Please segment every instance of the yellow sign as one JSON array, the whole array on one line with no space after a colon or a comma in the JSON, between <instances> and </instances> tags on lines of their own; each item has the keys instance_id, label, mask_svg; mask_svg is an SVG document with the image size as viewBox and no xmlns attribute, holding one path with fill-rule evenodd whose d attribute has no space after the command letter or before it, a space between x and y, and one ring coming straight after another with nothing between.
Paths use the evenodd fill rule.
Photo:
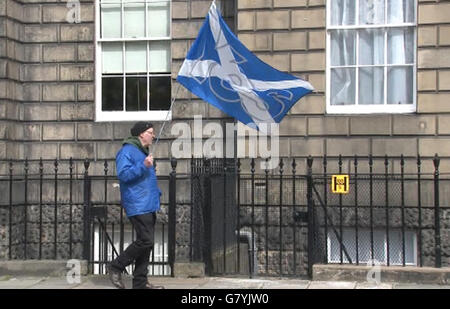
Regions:
<instances>
[{"instance_id":1,"label":"yellow sign","mask_svg":"<svg viewBox=\"0 0 450 309\"><path fill-rule=\"evenodd\" d=\"M349 175L332 175L332 185L331 183L333 193L343 194L347 194L349 191Z\"/></svg>"}]
</instances>

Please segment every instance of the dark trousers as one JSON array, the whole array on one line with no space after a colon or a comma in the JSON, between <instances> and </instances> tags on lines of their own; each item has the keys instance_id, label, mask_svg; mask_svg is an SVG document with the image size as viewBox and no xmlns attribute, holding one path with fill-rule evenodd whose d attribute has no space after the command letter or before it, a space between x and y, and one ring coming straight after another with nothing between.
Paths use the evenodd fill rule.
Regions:
<instances>
[{"instance_id":1,"label":"dark trousers","mask_svg":"<svg viewBox=\"0 0 450 309\"><path fill-rule=\"evenodd\" d=\"M153 248L154 242L154 230L156 219L156 213L148 213L146 214L129 217L129 219L136 233L136 240L127 247L115 260L111 262L111 266L118 271L123 272L128 265L135 263L135 267L133 273L133 288L135 289L144 288L147 282L147 278L150 253Z\"/></svg>"}]
</instances>

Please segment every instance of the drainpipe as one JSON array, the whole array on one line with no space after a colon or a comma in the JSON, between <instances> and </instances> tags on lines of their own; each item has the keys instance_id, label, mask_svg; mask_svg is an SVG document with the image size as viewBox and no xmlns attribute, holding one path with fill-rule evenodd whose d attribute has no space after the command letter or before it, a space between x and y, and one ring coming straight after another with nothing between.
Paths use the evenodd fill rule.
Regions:
<instances>
[{"instance_id":1,"label":"drainpipe","mask_svg":"<svg viewBox=\"0 0 450 309\"><path fill-rule=\"evenodd\" d=\"M256 237L254 239L251 232L252 231L240 229L242 230L239 230L239 235L240 239L246 240L248 244L248 252L249 262L250 278L254 277L253 276L253 274L257 273L258 264L257 260L257 256ZM238 232L237 230L236 233Z\"/></svg>"}]
</instances>

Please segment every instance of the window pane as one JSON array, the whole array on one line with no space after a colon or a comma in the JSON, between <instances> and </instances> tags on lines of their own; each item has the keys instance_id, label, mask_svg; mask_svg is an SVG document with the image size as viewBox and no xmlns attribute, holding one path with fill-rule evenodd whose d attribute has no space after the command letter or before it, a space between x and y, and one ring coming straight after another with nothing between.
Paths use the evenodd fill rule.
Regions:
<instances>
[{"instance_id":1,"label":"window pane","mask_svg":"<svg viewBox=\"0 0 450 309\"><path fill-rule=\"evenodd\" d=\"M351 105L355 104L355 69L349 68L343 69L331 69L331 105Z\"/></svg>"},{"instance_id":2,"label":"window pane","mask_svg":"<svg viewBox=\"0 0 450 309\"><path fill-rule=\"evenodd\" d=\"M387 86L388 94L387 93L388 104L413 104L413 67L394 67L388 69L388 82Z\"/></svg>"},{"instance_id":3,"label":"window pane","mask_svg":"<svg viewBox=\"0 0 450 309\"><path fill-rule=\"evenodd\" d=\"M358 232L358 248L359 262L362 263L366 263L371 260L371 238L370 231L365 229L363 230L359 229Z\"/></svg>"},{"instance_id":4,"label":"window pane","mask_svg":"<svg viewBox=\"0 0 450 309\"><path fill-rule=\"evenodd\" d=\"M345 229L343 230L342 241L343 241L342 250L343 261L347 263L349 262L347 255L347 253L353 263L357 262L356 261L356 255L355 234L356 234L355 230L351 229ZM340 260L340 255L339 257L339 262ZM341 246L339 243L339 247ZM341 248L339 248L340 252Z\"/></svg>"},{"instance_id":5,"label":"window pane","mask_svg":"<svg viewBox=\"0 0 450 309\"><path fill-rule=\"evenodd\" d=\"M374 262L383 263L385 264L387 260L386 257L385 247L386 241L385 235L386 235L384 231L376 230L374 230L373 235L373 258L374 260L370 262Z\"/></svg>"},{"instance_id":6,"label":"window pane","mask_svg":"<svg viewBox=\"0 0 450 309\"><path fill-rule=\"evenodd\" d=\"M122 43L102 43L102 73L122 73L123 71L122 62L123 64L122 53L122 47L123 49Z\"/></svg>"},{"instance_id":7,"label":"window pane","mask_svg":"<svg viewBox=\"0 0 450 309\"><path fill-rule=\"evenodd\" d=\"M121 9L120 0L111 0L107 2L116 2L119 4L101 4L101 9L102 31L102 38L121 38Z\"/></svg>"},{"instance_id":8,"label":"window pane","mask_svg":"<svg viewBox=\"0 0 450 309\"><path fill-rule=\"evenodd\" d=\"M144 0L124 0L124 37L129 38L134 38L145 37L145 5Z\"/></svg>"},{"instance_id":9,"label":"window pane","mask_svg":"<svg viewBox=\"0 0 450 309\"><path fill-rule=\"evenodd\" d=\"M123 111L123 77L102 77L102 111Z\"/></svg>"},{"instance_id":10,"label":"window pane","mask_svg":"<svg viewBox=\"0 0 450 309\"><path fill-rule=\"evenodd\" d=\"M372 234L370 229L364 228L358 230L358 247L359 263L362 264L370 262L378 262L382 264L387 264L387 245L386 230L374 229ZM402 230L395 229L389 231L389 260L391 265L401 265L403 260ZM410 231L405 231L405 263L415 265L416 245L416 237L414 232ZM342 236L343 243L353 262L356 262L356 232L354 229L344 228ZM329 262L340 262L340 258L341 246L339 241L334 232L328 232L329 248L328 246ZM349 263L344 252L343 251L343 263ZM372 261L372 243L373 245L373 257L374 261ZM373 235L373 244L371 236Z\"/></svg>"},{"instance_id":11,"label":"window pane","mask_svg":"<svg viewBox=\"0 0 450 309\"><path fill-rule=\"evenodd\" d=\"M169 110L171 102L171 76L164 76L160 77L150 77L150 110Z\"/></svg>"},{"instance_id":12,"label":"window pane","mask_svg":"<svg viewBox=\"0 0 450 309\"><path fill-rule=\"evenodd\" d=\"M385 24L385 0L359 0L359 23L364 25L365 24Z\"/></svg>"},{"instance_id":13,"label":"window pane","mask_svg":"<svg viewBox=\"0 0 450 309\"><path fill-rule=\"evenodd\" d=\"M149 49L149 57L150 67L149 71L153 73L160 72L170 72L170 42L150 42Z\"/></svg>"},{"instance_id":14,"label":"window pane","mask_svg":"<svg viewBox=\"0 0 450 309\"><path fill-rule=\"evenodd\" d=\"M395 230L393 231L389 231L389 259L391 265L403 265L403 234L401 230ZM415 233L410 231L405 231L405 264L415 264Z\"/></svg>"},{"instance_id":15,"label":"window pane","mask_svg":"<svg viewBox=\"0 0 450 309\"><path fill-rule=\"evenodd\" d=\"M389 233L389 260L391 265L401 265L402 263L402 235L401 231L397 230L390 230Z\"/></svg>"},{"instance_id":16,"label":"window pane","mask_svg":"<svg viewBox=\"0 0 450 309\"><path fill-rule=\"evenodd\" d=\"M388 0L388 23L413 23L415 20L415 0Z\"/></svg>"},{"instance_id":17,"label":"window pane","mask_svg":"<svg viewBox=\"0 0 450 309\"><path fill-rule=\"evenodd\" d=\"M143 73L147 72L147 63L146 59L147 59L146 55L147 51L147 42L127 42L126 45L126 73Z\"/></svg>"},{"instance_id":18,"label":"window pane","mask_svg":"<svg viewBox=\"0 0 450 309\"><path fill-rule=\"evenodd\" d=\"M359 38L359 64L366 65L371 65L384 64L384 33L382 30L374 29L366 29L360 31Z\"/></svg>"},{"instance_id":19,"label":"window pane","mask_svg":"<svg viewBox=\"0 0 450 309\"><path fill-rule=\"evenodd\" d=\"M334 66L355 65L356 61L356 50L355 46L356 38L356 32L352 30L340 30L331 32L331 65Z\"/></svg>"},{"instance_id":20,"label":"window pane","mask_svg":"<svg viewBox=\"0 0 450 309\"><path fill-rule=\"evenodd\" d=\"M340 249L341 247L339 242L337 238L335 233L331 232L329 232L328 235L329 240L328 253L329 258L328 261L331 262L336 262L334 263L340 262Z\"/></svg>"},{"instance_id":21,"label":"window pane","mask_svg":"<svg viewBox=\"0 0 450 309\"><path fill-rule=\"evenodd\" d=\"M410 231L406 231L405 234L405 260L406 264L414 264L415 266L415 249L414 251L415 246L415 242L416 236L415 238L415 233Z\"/></svg>"},{"instance_id":22,"label":"window pane","mask_svg":"<svg viewBox=\"0 0 450 309\"><path fill-rule=\"evenodd\" d=\"M392 29L388 31L388 64L414 64L414 29L410 28L406 29Z\"/></svg>"},{"instance_id":23,"label":"window pane","mask_svg":"<svg viewBox=\"0 0 450 309\"><path fill-rule=\"evenodd\" d=\"M355 10L355 0L331 0L331 7L330 11L331 15L331 25L354 25L356 20L355 15L356 17Z\"/></svg>"},{"instance_id":24,"label":"window pane","mask_svg":"<svg viewBox=\"0 0 450 309\"><path fill-rule=\"evenodd\" d=\"M148 32L150 37L166 37L170 36L170 1L165 2L161 2L161 0L151 0L148 6Z\"/></svg>"},{"instance_id":25,"label":"window pane","mask_svg":"<svg viewBox=\"0 0 450 309\"><path fill-rule=\"evenodd\" d=\"M384 104L384 68L361 68L359 72L359 103L364 105L369 104Z\"/></svg>"},{"instance_id":26,"label":"window pane","mask_svg":"<svg viewBox=\"0 0 450 309\"><path fill-rule=\"evenodd\" d=\"M147 111L147 77L127 77L126 82L126 111Z\"/></svg>"}]
</instances>

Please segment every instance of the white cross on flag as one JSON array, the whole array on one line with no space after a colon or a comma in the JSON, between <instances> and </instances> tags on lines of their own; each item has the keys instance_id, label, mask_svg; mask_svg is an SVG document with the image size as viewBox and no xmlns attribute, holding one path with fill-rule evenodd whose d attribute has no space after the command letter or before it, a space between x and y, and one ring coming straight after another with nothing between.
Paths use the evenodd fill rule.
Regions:
<instances>
[{"instance_id":1,"label":"white cross on flag","mask_svg":"<svg viewBox=\"0 0 450 309\"><path fill-rule=\"evenodd\" d=\"M202 99L245 124L253 128L264 131L273 123L279 123L286 114L299 99L314 90L311 84L301 79L286 73L280 72L259 59L244 46L232 32L222 18L214 2L213 2L196 40L189 51L176 79L190 91Z\"/></svg>"}]
</instances>

